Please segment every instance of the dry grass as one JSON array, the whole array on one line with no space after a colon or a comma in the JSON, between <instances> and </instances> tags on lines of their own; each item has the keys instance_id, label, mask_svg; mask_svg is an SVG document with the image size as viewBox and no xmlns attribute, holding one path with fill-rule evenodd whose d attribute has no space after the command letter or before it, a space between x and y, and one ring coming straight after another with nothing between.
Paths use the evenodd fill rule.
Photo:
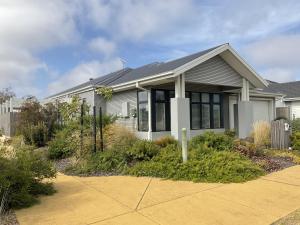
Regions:
<instances>
[{"instance_id":1,"label":"dry grass","mask_svg":"<svg viewBox=\"0 0 300 225\"><path fill-rule=\"evenodd\" d=\"M134 133L124 126L115 123L109 125L104 128L104 142L105 148L110 148L114 146L120 146L126 143L136 140L137 138Z\"/></svg>"},{"instance_id":2,"label":"dry grass","mask_svg":"<svg viewBox=\"0 0 300 225\"><path fill-rule=\"evenodd\" d=\"M265 121L258 121L253 124L253 130L252 135L254 140L254 144L259 147L266 147L270 145L270 140L271 128L270 123L269 123Z\"/></svg>"}]
</instances>

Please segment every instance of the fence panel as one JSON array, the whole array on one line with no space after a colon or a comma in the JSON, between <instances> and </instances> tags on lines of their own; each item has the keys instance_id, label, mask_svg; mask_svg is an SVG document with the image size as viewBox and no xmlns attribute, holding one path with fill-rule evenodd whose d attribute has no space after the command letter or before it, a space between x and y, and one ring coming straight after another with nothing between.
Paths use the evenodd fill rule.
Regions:
<instances>
[{"instance_id":1,"label":"fence panel","mask_svg":"<svg viewBox=\"0 0 300 225\"><path fill-rule=\"evenodd\" d=\"M275 149L285 149L289 148L290 144L290 129L287 129L287 121L283 120L277 120L271 122L271 147Z\"/></svg>"}]
</instances>

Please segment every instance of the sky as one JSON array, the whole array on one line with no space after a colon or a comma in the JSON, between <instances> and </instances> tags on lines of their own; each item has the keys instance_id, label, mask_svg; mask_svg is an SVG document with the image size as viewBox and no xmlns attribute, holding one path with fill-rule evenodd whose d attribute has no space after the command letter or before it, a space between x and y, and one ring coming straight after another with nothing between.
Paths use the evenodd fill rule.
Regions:
<instances>
[{"instance_id":1,"label":"sky","mask_svg":"<svg viewBox=\"0 0 300 225\"><path fill-rule=\"evenodd\" d=\"M19 97L27 95L34 95L41 98L66 89L94 78L125 67L136 67L156 61L165 61L177 58L225 43L230 43L238 52L262 77L279 82L284 82L300 80L300 0L254 0L248 1L230 0L108 0L0 0L0 88L11 87Z\"/></svg>"}]
</instances>

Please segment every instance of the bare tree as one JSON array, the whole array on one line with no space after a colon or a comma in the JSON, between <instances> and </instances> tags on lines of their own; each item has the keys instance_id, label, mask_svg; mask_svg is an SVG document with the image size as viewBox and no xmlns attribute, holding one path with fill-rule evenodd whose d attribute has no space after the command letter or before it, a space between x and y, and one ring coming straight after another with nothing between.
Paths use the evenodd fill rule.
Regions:
<instances>
[{"instance_id":1,"label":"bare tree","mask_svg":"<svg viewBox=\"0 0 300 225\"><path fill-rule=\"evenodd\" d=\"M10 99L11 98L16 96L11 87L6 87L8 88L2 88L4 89L0 90L0 104L1 104L6 101Z\"/></svg>"}]
</instances>

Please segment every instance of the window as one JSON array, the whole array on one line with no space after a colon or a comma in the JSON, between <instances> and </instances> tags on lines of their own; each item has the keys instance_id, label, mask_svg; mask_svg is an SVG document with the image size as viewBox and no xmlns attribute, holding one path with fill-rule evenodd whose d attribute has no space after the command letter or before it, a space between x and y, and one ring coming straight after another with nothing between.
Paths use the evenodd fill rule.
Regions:
<instances>
[{"instance_id":1,"label":"window","mask_svg":"<svg viewBox=\"0 0 300 225\"><path fill-rule=\"evenodd\" d=\"M190 118L191 123L191 129L207 129L222 128L223 124L222 117L222 112L221 95L219 94L202 93L194 92L190 92L189 95L185 95L190 97L190 101L191 107L190 105L191 115L190 113L191 119Z\"/></svg>"},{"instance_id":2,"label":"window","mask_svg":"<svg viewBox=\"0 0 300 225\"><path fill-rule=\"evenodd\" d=\"M154 95L154 99L153 103L154 108L153 129L153 131L165 131L170 130L170 94L173 98L174 92L175 91L161 90L155 90L152 92Z\"/></svg>"},{"instance_id":3,"label":"window","mask_svg":"<svg viewBox=\"0 0 300 225\"><path fill-rule=\"evenodd\" d=\"M139 92L138 93L138 130L141 131L148 131L149 127L148 121L149 117L148 100L148 95L147 91L141 91Z\"/></svg>"}]
</instances>

